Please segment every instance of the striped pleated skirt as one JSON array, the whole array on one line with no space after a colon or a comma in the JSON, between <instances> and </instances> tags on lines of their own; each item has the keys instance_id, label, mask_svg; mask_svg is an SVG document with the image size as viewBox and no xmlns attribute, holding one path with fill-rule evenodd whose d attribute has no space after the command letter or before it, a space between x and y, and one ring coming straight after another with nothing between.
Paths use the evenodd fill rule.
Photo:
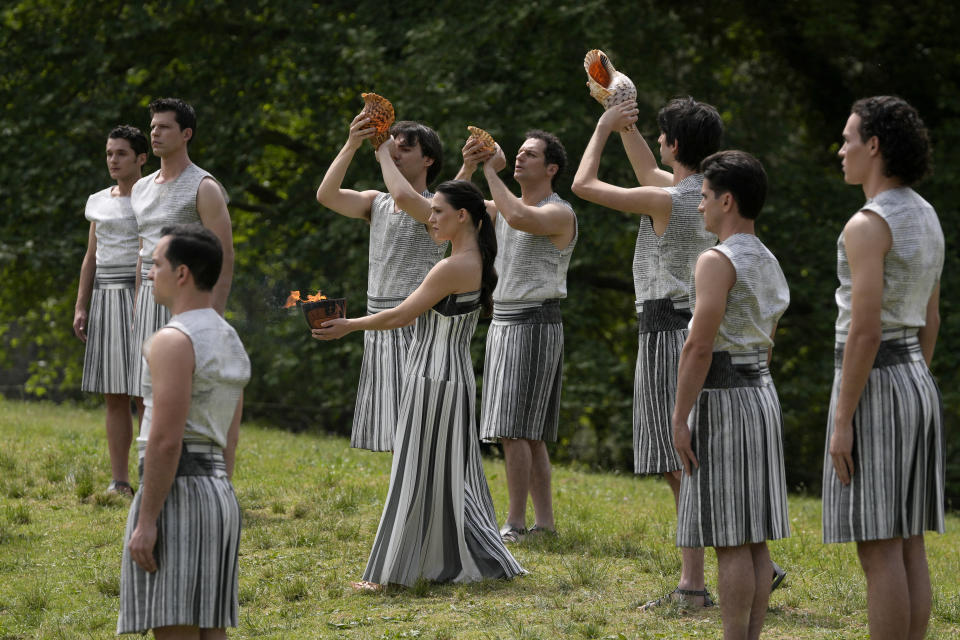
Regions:
<instances>
[{"instance_id":1,"label":"striped pleated skirt","mask_svg":"<svg viewBox=\"0 0 960 640\"><path fill-rule=\"evenodd\" d=\"M141 383L141 378L144 361L142 356L143 346L147 339L169 322L171 315L167 308L155 302L153 281L145 276L153 265L143 260L141 271L141 282L136 302L133 325L133 338L130 361L130 396L142 397L143 393Z\"/></svg>"},{"instance_id":2,"label":"striped pleated skirt","mask_svg":"<svg viewBox=\"0 0 960 640\"><path fill-rule=\"evenodd\" d=\"M838 342L835 353L835 374L826 433L823 479L823 539L826 543L907 538L928 531L944 532L945 454L942 401L938 387L925 362L916 330L899 332L895 337L885 334L853 418L854 443L852 452L854 471L849 485L842 485L836 473L829 450L840 383L844 344Z\"/></svg>"},{"instance_id":3,"label":"striped pleated skirt","mask_svg":"<svg viewBox=\"0 0 960 640\"><path fill-rule=\"evenodd\" d=\"M677 375L680 354L687 335L687 328L691 315L689 307L665 298L644 301L638 305L639 344L635 371L633 403L633 434L635 474L656 474L677 471L683 467L673 444L671 421L676 393Z\"/></svg>"},{"instance_id":4,"label":"striped pleated skirt","mask_svg":"<svg viewBox=\"0 0 960 640\"><path fill-rule=\"evenodd\" d=\"M688 420L691 431L692 449L700 465L690 475L682 474L678 510L677 545L683 547L731 547L783 538L790 536L783 455L781 410L776 390L766 365L767 349L746 353L714 352L709 373Z\"/></svg>"},{"instance_id":5,"label":"striped pleated skirt","mask_svg":"<svg viewBox=\"0 0 960 640\"><path fill-rule=\"evenodd\" d=\"M222 451L214 445L185 445L175 478L158 519L158 535L154 553L159 570L148 574L131 559L127 546L137 523L142 495L140 490L132 502L125 531L120 583L120 611L116 633L136 633L159 627L177 625L217 628L236 627L238 622L238 554L241 525L241 513L232 485L226 474Z\"/></svg>"},{"instance_id":6,"label":"striped pleated skirt","mask_svg":"<svg viewBox=\"0 0 960 640\"><path fill-rule=\"evenodd\" d=\"M468 347L479 314L479 310L448 317L431 310L419 318L403 391L388 494L363 579L374 583L412 586L420 579L441 582L471 582L487 579L511 578L525 572L500 539L492 498L483 472L475 415L476 386Z\"/></svg>"},{"instance_id":7,"label":"striped pleated skirt","mask_svg":"<svg viewBox=\"0 0 960 640\"><path fill-rule=\"evenodd\" d=\"M365 331L363 356L351 434L351 447L376 451L391 451L394 446L404 369L410 344L413 338L415 324L404 327L383 331ZM396 307L404 298L381 298L369 297L368 302L368 315Z\"/></svg>"},{"instance_id":8,"label":"striped pleated skirt","mask_svg":"<svg viewBox=\"0 0 960 640\"><path fill-rule=\"evenodd\" d=\"M130 390L130 365L132 345L131 323L133 316L133 297L135 282L135 265L98 265L96 272L86 327L87 337L81 386L82 391L107 394L128 394Z\"/></svg>"},{"instance_id":9,"label":"striped pleated skirt","mask_svg":"<svg viewBox=\"0 0 960 640\"><path fill-rule=\"evenodd\" d=\"M562 379L564 341L562 319L558 300L549 300L538 306L513 309L505 305L495 304L493 318L487 333L483 385L480 437L485 441L494 441L499 438L557 441Z\"/></svg>"}]
</instances>

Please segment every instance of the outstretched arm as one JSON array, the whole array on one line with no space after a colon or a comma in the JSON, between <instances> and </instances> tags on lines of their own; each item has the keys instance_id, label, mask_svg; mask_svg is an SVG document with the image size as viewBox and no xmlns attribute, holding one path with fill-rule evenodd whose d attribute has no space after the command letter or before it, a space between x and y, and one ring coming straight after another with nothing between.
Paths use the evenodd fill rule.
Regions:
<instances>
[{"instance_id":1,"label":"outstretched arm","mask_svg":"<svg viewBox=\"0 0 960 640\"><path fill-rule=\"evenodd\" d=\"M851 273L851 321L843 356L840 385L834 419L834 431L829 444L829 450L837 476L843 484L848 484L854 472L852 456L853 436L853 417L871 370L882 339L881 317L883 286L883 260L892 245L892 237L885 221L873 212L861 211L850 219L842 231Z\"/></svg>"},{"instance_id":2,"label":"outstretched arm","mask_svg":"<svg viewBox=\"0 0 960 640\"><path fill-rule=\"evenodd\" d=\"M359 318L329 320L323 323L322 328L312 330L312 336L317 339L324 340L338 339L354 331L365 330L389 330L409 325L430 308L450 294L460 292L479 287L479 270L476 263L446 258L437 263L428 273L421 285L397 307Z\"/></svg>"},{"instance_id":3,"label":"outstretched arm","mask_svg":"<svg viewBox=\"0 0 960 640\"><path fill-rule=\"evenodd\" d=\"M226 303L232 284L232 279L234 267L234 250L232 238L232 225L224 195L220 185L215 179L208 177L202 180L198 189L197 198L197 210L202 224L217 236L222 246L223 256L221 272L213 290L213 308L222 316L225 311Z\"/></svg>"},{"instance_id":4,"label":"outstretched arm","mask_svg":"<svg viewBox=\"0 0 960 640\"><path fill-rule=\"evenodd\" d=\"M346 217L370 220L370 210L374 199L378 192L374 190L361 192L342 188L343 179L354 155L365 139L375 135L376 129L368 126L370 119L359 113L351 122L348 139L327 170L317 192L316 196L319 203L337 213Z\"/></svg>"},{"instance_id":5,"label":"outstretched arm","mask_svg":"<svg viewBox=\"0 0 960 640\"><path fill-rule=\"evenodd\" d=\"M497 173L506 166L506 158L499 144L495 144L495 148L493 152L485 149L482 142L475 137L471 136L467 140L462 150L463 163L455 179L469 181L478 166L482 163L491 164ZM485 200L486 210L493 221L497 214L497 207L493 200Z\"/></svg>"},{"instance_id":6,"label":"outstretched arm","mask_svg":"<svg viewBox=\"0 0 960 640\"><path fill-rule=\"evenodd\" d=\"M609 111L618 111L621 116L610 116L613 120L612 125L620 134L623 145L639 184L645 186L666 187L673 185L673 174L669 172L659 168L652 151L637 128L633 128L628 131L624 130L626 125L636 122L638 112L635 100L612 107ZM623 122L625 126L617 126Z\"/></svg>"},{"instance_id":7,"label":"outstretched arm","mask_svg":"<svg viewBox=\"0 0 960 640\"><path fill-rule=\"evenodd\" d=\"M86 342L87 338L88 310L94 282L96 267L96 243L95 222L91 222L88 235L88 245L82 263L73 324L74 333L81 341Z\"/></svg>"},{"instance_id":8,"label":"outstretched arm","mask_svg":"<svg viewBox=\"0 0 960 640\"><path fill-rule=\"evenodd\" d=\"M401 173L392 158L396 143L391 136L380 146L376 152L377 159L380 164L385 184L397 207L418 221L425 224L431 215L431 201L415 190L410 183Z\"/></svg>"},{"instance_id":9,"label":"outstretched arm","mask_svg":"<svg viewBox=\"0 0 960 640\"><path fill-rule=\"evenodd\" d=\"M613 209L629 213L647 215L653 218L655 228L665 228L672 210L672 199L669 193L658 187L643 187L625 188L606 183L598 178L600 159L605 145L614 127L625 121L619 111L612 108L604 113L601 117L583 155L572 185L573 192L582 199Z\"/></svg>"},{"instance_id":10,"label":"outstretched arm","mask_svg":"<svg viewBox=\"0 0 960 640\"><path fill-rule=\"evenodd\" d=\"M697 468L699 464L692 446L688 418L702 388L712 361L713 345L726 310L726 298L736 279L736 272L730 260L718 251L708 250L699 256L695 269L696 304L689 334L683 346L678 367L677 392L672 420L674 445L688 475L692 474L692 468Z\"/></svg>"}]
</instances>

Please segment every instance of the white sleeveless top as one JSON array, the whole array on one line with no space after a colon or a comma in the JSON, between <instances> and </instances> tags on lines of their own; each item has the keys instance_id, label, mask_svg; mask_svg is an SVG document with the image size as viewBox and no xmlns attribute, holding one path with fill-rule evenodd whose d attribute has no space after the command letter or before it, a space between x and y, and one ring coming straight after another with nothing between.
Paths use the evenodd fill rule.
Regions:
<instances>
[{"instance_id":1,"label":"white sleeveless top","mask_svg":"<svg viewBox=\"0 0 960 640\"><path fill-rule=\"evenodd\" d=\"M714 342L714 351L725 351L739 353L767 349L773 345L771 334L789 304L790 295L787 283L778 261L762 242L754 235L741 233L732 236L709 250L719 251L730 260L736 272L736 281L727 296L725 314ZM695 290L691 293L695 303Z\"/></svg>"},{"instance_id":2,"label":"white sleeveless top","mask_svg":"<svg viewBox=\"0 0 960 640\"><path fill-rule=\"evenodd\" d=\"M241 393L251 374L250 361L235 330L212 307L189 311L173 316L165 326L179 330L191 340L195 358L190 407L185 426L184 442L212 442L221 447L226 447L228 433ZM149 438L152 422L153 403L151 374L146 362L152 343L152 336L144 346L142 382L145 411L144 419L137 439L138 447L142 452Z\"/></svg>"},{"instance_id":3,"label":"white sleeveless top","mask_svg":"<svg viewBox=\"0 0 960 640\"><path fill-rule=\"evenodd\" d=\"M536 235L515 229L509 225L502 214L497 216L496 227L498 250L494 266L499 276L493 295L494 304L507 304L521 302L539 303L549 299L558 299L567 297L566 276L572 254L578 238L578 224L574 213L574 236L564 250L557 249L548 236ZM540 207L553 203L558 203L573 211L572 206L554 192L535 206Z\"/></svg>"},{"instance_id":4,"label":"white sleeveless top","mask_svg":"<svg viewBox=\"0 0 960 640\"><path fill-rule=\"evenodd\" d=\"M705 229L702 214L698 211L703 180L703 174L695 173L685 178L675 185L663 189L671 195L672 207L669 222L662 236L657 236L650 216L642 216L634 253L633 272L637 309L639 313L645 300L669 298L676 302L685 303L692 295L693 274L697 258L705 250L715 245L717 240L716 236Z\"/></svg>"},{"instance_id":5,"label":"white sleeveless top","mask_svg":"<svg viewBox=\"0 0 960 640\"><path fill-rule=\"evenodd\" d=\"M944 235L934 208L910 187L901 187L882 192L866 202L861 209L873 211L887 223L892 237L892 246L884 258L884 284L882 296L881 325L884 332L924 326L926 321L926 306L935 285L940 279L944 262ZM838 312L835 328L837 342L845 343L851 320L851 276L842 231L838 239L837 273L840 284L835 295Z\"/></svg>"},{"instance_id":6,"label":"white sleeveless top","mask_svg":"<svg viewBox=\"0 0 960 640\"><path fill-rule=\"evenodd\" d=\"M129 266L133 270L137 261L138 239L138 230L137 221L132 208L130 197L115 197L111 195L112 186L89 195L85 210L85 218L95 224L96 250L96 265L101 266Z\"/></svg>"},{"instance_id":7,"label":"white sleeveless top","mask_svg":"<svg viewBox=\"0 0 960 640\"><path fill-rule=\"evenodd\" d=\"M443 256L448 246L446 242L438 246L432 238L425 224L402 211L395 211L394 198L388 193L379 193L371 206L368 263L367 297L394 298L398 302L410 295L422 282L430 270ZM421 194L428 199L433 196L428 190Z\"/></svg>"},{"instance_id":8,"label":"white sleeveless top","mask_svg":"<svg viewBox=\"0 0 960 640\"><path fill-rule=\"evenodd\" d=\"M132 189L131 202L137 220L140 236L143 242L140 254L143 265L153 264L152 256L154 248L161 237L162 228L169 225L201 222L197 209L197 194L200 183L203 179L213 175L191 163L177 178L172 181L159 184L155 181L159 174L159 170L139 180ZM224 188L218 183L226 201L229 197Z\"/></svg>"}]
</instances>

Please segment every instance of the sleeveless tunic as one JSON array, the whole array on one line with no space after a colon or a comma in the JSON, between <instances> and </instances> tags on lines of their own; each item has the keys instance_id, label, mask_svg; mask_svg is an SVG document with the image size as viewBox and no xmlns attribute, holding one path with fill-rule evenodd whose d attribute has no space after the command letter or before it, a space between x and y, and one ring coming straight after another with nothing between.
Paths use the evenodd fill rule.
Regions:
<instances>
[{"instance_id":1,"label":"sleeveless tunic","mask_svg":"<svg viewBox=\"0 0 960 640\"><path fill-rule=\"evenodd\" d=\"M396 212L394 200L389 193L381 193L375 199L371 209L371 224L368 259L367 313L371 314L396 307L418 287L429 271L445 254L448 244L436 245L423 223L403 212ZM391 330L364 332L364 350L351 436L351 447L380 451L392 450L397 421L403 370L407 352L414 333L414 325ZM429 190L422 193L425 198L433 197Z\"/></svg>"},{"instance_id":2,"label":"sleeveless tunic","mask_svg":"<svg viewBox=\"0 0 960 640\"><path fill-rule=\"evenodd\" d=\"M633 435L635 474L658 474L682 469L682 465L673 445L671 420L676 392L677 369L681 350L686 337L694 268L699 254L716 244L716 236L705 230L702 215L698 210L703 179L702 174L696 173L665 189L673 199L670 220L662 236L657 236L650 216L642 216L633 261L633 271L638 321L638 350L635 371L633 405Z\"/></svg>"},{"instance_id":3,"label":"sleeveless tunic","mask_svg":"<svg viewBox=\"0 0 960 640\"><path fill-rule=\"evenodd\" d=\"M241 521L240 509L226 467L222 452L243 387L250 378L250 362L236 331L212 308L193 310L174 316L166 326L179 330L191 340L195 360L190 403L177 472L158 519L157 572L148 574L132 561L127 547L139 515L143 492L138 492L131 506L124 539L120 591L120 610L117 633L132 633L163 626L184 625L211 628L235 627L238 623L238 556ZM145 415L137 442L140 453L140 471L142 480L145 450L152 426L154 407L150 369L144 366Z\"/></svg>"},{"instance_id":4,"label":"sleeveless tunic","mask_svg":"<svg viewBox=\"0 0 960 640\"><path fill-rule=\"evenodd\" d=\"M161 184L154 182L160 174L159 170L141 179L134 185L131 196L131 203L137 220L142 247L140 251L141 267L141 283L137 296L133 327L133 352L131 371L131 395L142 396L140 364L143 342L170 320L170 312L164 307L156 303L153 296L153 283L146 276L153 264L153 251L161 236L161 231L166 225L178 224L201 223L196 204L198 190L202 179L213 175L191 163L175 180ZM218 182L225 199L229 200L226 192Z\"/></svg>"},{"instance_id":5,"label":"sleeveless tunic","mask_svg":"<svg viewBox=\"0 0 960 640\"><path fill-rule=\"evenodd\" d=\"M493 293L494 307L493 318L487 334L480 433L483 440L494 441L499 438L517 438L551 441L557 440L562 379L564 338L559 299L567 296L566 276L571 256L579 236L577 221L574 213L574 236L566 247L559 251L547 236L539 236L512 228L501 214L496 219L498 250L494 265L500 277ZM552 192L536 206L557 203L573 211L572 205Z\"/></svg>"},{"instance_id":6,"label":"sleeveless tunic","mask_svg":"<svg viewBox=\"0 0 960 640\"><path fill-rule=\"evenodd\" d=\"M829 451L842 375L843 355L851 318L851 275L842 232L838 241L838 274L835 373L826 433L823 478L823 538L825 542L868 541L920 535L926 530L944 532L945 455L942 402L939 389L925 362L917 332L926 323L926 305L941 275L944 261L944 237L935 209L910 187L901 187L882 192L861 207L877 214L888 224L893 243L884 260L881 324L883 338L853 418L853 457L855 472L848 486L839 481Z\"/></svg>"},{"instance_id":7,"label":"sleeveless tunic","mask_svg":"<svg viewBox=\"0 0 960 640\"><path fill-rule=\"evenodd\" d=\"M727 296L725 313L714 342L714 350L707 378L688 419L693 449L700 466L690 475L682 474L678 513L677 545L684 547L728 547L783 538L790 535L783 456L781 411L777 392L767 367L768 351L772 344L770 336L789 303L789 289L776 257L752 234L735 234L713 248L728 258L735 269L736 281Z\"/></svg>"},{"instance_id":8,"label":"sleeveless tunic","mask_svg":"<svg viewBox=\"0 0 960 640\"><path fill-rule=\"evenodd\" d=\"M363 579L380 584L396 583L411 586L420 578L440 582L472 582L488 578L510 578L525 572L500 540L492 501L482 468L475 419L476 387L469 347L480 311L479 292L450 295L418 319L404 375L389 492Z\"/></svg>"},{"instance_id":9,"label":"sleeveless tunic","mask_svg":"<svg viewBox=\"0 0 960 640\"><path fill-rule=\"evenodd\" d=\"M132 338L130 327L133 314L133 299L138 241L136 220L128 197L115 197L111 196L112 186L89 196L85 211L85 218L95 224L96 250L96 271L87 322L87 335L81 390L99 393L128 394L130 389L130 365Z\"/></svg>"}]
</instances>

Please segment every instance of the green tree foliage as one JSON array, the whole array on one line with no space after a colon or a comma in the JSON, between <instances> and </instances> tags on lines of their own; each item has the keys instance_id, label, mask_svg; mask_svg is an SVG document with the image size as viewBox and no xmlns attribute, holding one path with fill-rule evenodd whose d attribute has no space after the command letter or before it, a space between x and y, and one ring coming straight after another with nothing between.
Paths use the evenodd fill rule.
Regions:
<instances>
[{"instance_id":1,"label":"green tree foliage","mask_svg":"<svg viewBox=\"0 0 960 640\"><path fill-rule=\"evenodd\" d=\"M312 342L297 312L278 309L291 288L346 296L352 316L365 310L367 227L319 207L313 196L324 171L345 139L349 122L362 105L359 93L373 90L392 99L399 118L421 120L437 129L446 145L444 179L455 174L468 123L490 130L511 158L528 128L545 128L561 136L572 162L560 189L579 214L581 237L569 271L570 298L564 304L567 349L559 458L623 469L631 468L631 401L636 342L630 263L639 219L584 203L571 195L568 183L601 110L584 89L583 54L601 47L639 87L640 128L651 143L657 136L655 113L672 95L689 94L718 106L727 125L726 146L753 151L769 169L772 191L757 231L781 261L791 286L792 303L778 330L774 370L784 410L788 479L791 487L818 487L832 370L836 238L845 220L863 202L860 190L843 184L836 152L850 103L865 94L896 93L915 103L933 133L936 173L918 188L939 209L949 248L943 283L941 342L933 365L945 397L949 458L956 461L960 408L956 282L957 211L958 55L952 39L960 22L957 8L923 0L910 12L855 0L787 0L774 5L731 1L669 9L651 0L629 3L590 0L574 3L492 1L466 9L455 3L308 2L296 0L77 3L65 0L20 0L0 9L0 134L5 152L0 171L0 359L7 370L28 362L27 392L66 394L78 388L83 346L71 335L72 309L88 225L81 214L86 196L107 184L102 155L106 131L119 122L148 127L147 104L155 97L174 94L194 103L200 119L190 157L221 179L230 193L238 265L227 313L249 348L256 372L247 393L249 411L280 425L343 432L349 431L362 347L358 336L328 345ZM347 175L348 187L383 188L370 147L361 149ZM606 180L627 186L634 181L619 141L610 140L600 172ZM960 496L960 462L948 468L954 504ZM475 363L481 371L484 326L474 342Z\"/></svg>"}]
</instances>

